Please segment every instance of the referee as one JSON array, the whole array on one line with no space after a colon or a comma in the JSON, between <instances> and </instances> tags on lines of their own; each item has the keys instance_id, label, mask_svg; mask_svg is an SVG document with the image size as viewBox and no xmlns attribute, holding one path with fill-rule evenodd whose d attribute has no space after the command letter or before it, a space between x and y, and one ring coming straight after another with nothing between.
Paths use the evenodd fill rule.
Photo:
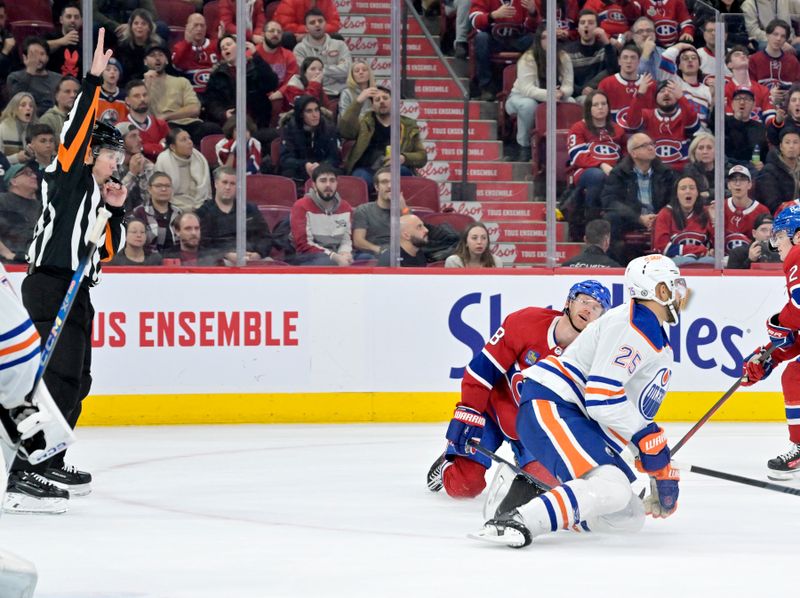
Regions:
<instances>
[{"instance_id":1,"label":"referee","mask_svg":"<svg viewBox=\"0 0 800 598\"><path fill-rule=\"evenodd\" d=\"M87 266L82 284L44 376L44 381L69 425L74 428L81 412L81 403L91 387L91 332L94 313L88 288L98 283L102 262L110 260L124 243L123 208L127 191L112 175L124 157L124 144L121 134L113 127L101 122L95 122L102 74L112 54L112 50L104 51L104 29L100 29L91 67L61 133L57 156L45 170L42 185L43 209L34 231L34 237L28 252L28 275L22 283L22 299L44 345L80 260L88 253L88 238L101 207L106 207L112 214L91 263ZM48 512L48 507L54 500L90 493L91 475L66 465L62 453L35 467L18 458L10 472L7 490L14 500L6 500L6 509L22 512Z\"/></svg>"}]
</instances>

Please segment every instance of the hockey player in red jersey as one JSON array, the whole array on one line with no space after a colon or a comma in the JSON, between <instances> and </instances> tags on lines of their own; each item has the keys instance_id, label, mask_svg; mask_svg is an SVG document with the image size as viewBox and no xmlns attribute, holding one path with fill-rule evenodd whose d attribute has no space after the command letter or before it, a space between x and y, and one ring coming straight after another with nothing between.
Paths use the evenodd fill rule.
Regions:
<instances>
[{"instance_id":1,"label":"hockey player in red jersey","mask_svg":"<svg viewBox=\"0 0 800 598\"><path fill-rule=\"evenodd\" d=\"M467 366L461 387L461 397L446 433L447 449L434 463L428 473L427 481L430 491L440 491L443 486L450 497L471 498L480 494L485 486L485 474L491 463L489 459L475 452L468 444L469 439L480 440L482 446L494 452L504 440L510 443L519 464L525 470L547 479L552 478L536 461L534 456L519 443L515 425L519 402L518 386L523 380L521 370L531 366L544 357L560 354L590 322L595 320L610 307L610 293L606 287L592 279L572 285L563 311L533 307L526 308L510 314L482 350Z\"/></svg>"},{"instance_id":2,"label":"hockey player in red jersey","mask_svg":"<svg viewBox=\"0 0 800 598\"><path fill-rule=\"evenodd\" d=\"M796 359L800 354L800 274L800 205L791 205L778 213L773 224L772 244L777 248L784 265L788 301L781 311L767 319L767 332L771 343L758 348L745 359L743 371L746 380L742 385L749 386L769 375L780 362L791 360L782 374L781 381L791 445L787 451L768 461L768 478L776 480L788 480L800 473L800 362ZM761 362L763 352L772 346L777 347L766 360Z\"/></svg>"}]
</instances>

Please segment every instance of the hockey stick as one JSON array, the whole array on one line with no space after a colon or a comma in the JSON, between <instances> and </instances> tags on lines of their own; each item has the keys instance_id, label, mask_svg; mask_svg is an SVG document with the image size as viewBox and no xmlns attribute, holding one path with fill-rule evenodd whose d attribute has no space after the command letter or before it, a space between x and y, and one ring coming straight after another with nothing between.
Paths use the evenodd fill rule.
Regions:
<instances>
[{"instance_id":1,"label":"hockey stick","mask_svg":"<svg viewBox=\"0 0 800 598\"><path fill-rule=\"evenodd\" d=\"M676 467L681 470L742 484L782 493L787 494L800 496L800 489L781 485L728 473L713 470L698 466L678 462L672 464Z\"/></svg>"},{"instance_id":2,"label":"hockey stick","mask_svg":"<svg viewBox=\"0 0 800 598\"><path fill-rule=\"evenodd\" d=\"M745 380L745 376L741 376L731 387L708 411L676 444L671 450L671 455L675 454L721 407L738 389ZM776 348L774 345L769 347L766 351L762 353L759 359L761 363L765 362Z\"/></svg>"},{"instance_id":3,"label":"hockey stick","mask_svg":"<svg viewBox=\"0 0 800 598\"><path fill-rule=\"evenodd\" d=\"M470 438L467 444L481 454L499 464L505 464L516 474L524 477L532 484L545 491L551 490L551 486L528 472L522 469L491 451L482 446L477 442Z\"/></svg>"}]
</instances>

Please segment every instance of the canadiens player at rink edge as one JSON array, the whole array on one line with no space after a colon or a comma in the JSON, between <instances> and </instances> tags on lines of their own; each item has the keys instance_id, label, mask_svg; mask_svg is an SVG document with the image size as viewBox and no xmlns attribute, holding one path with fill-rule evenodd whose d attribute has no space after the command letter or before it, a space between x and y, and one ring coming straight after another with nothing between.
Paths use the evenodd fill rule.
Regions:
<instances>
[{"instance_id":1,"label":"canadiens player at rink edge","mask_svg":"<svg viewBox=\"0 0 800 598\"><path fill-rule=\"evenodd\" d=\"M749 386L768 376L777 365L784 361L790 361L782 373L781 382L791 445L788 450L767 462L767 474L770 479L782 481L789 480L800 473L800 361L796 360L800 353L800 275L800 205L792 204L780 211L774 220L771 245L778 250L785 274L788 299L782 310L768 319L766 325L770 343L757 349L744 360L743 373L747 380L742 385ZM776 348L762 364L762 354L771 347Z\"/></svg>"},{"instance_id":2,"label":"canadiens player at rink edge","mask_svg":"<svg viewBox=\"0 0 800 598\"><path fill-rule=\"evenodd\" d=\"M639 532L647 514L657 518L670 516L677 508L679 473L671 464L671 457L664 431L653 421L669 387L673 355L663 323L677 324L688 297L687 283L672 260L662 255L649 255L632 260L624 273L630 301L614 308L589 326L561 356L551 355L526 370L516 428L524 447L532 447L541 463L561 484L521 505L492 515L490 505L483 511L491 517L471 538L518 548L529 545L535 537L560 530ZM620 454L627 445L635 453L637 469L651 476L650 493L643 501L633 493L630 484L636 477ZM487 495L500 507L511 484L499 471Z\"/></svg>"},{"instance_id":3,"label":"canadiens player at rink edge","mask_svg":"<svg viewBox=\"0 0 800 598\"><path fill-rule=\"evenodd\" d=\"M509 442L520 467L537 477L556 482L550 475L520 443L515 424L519 402L519 387L524 379L520 371L551 355L560 355L590 323L598 318L610 307L611 297L608 289L596 280L586 280L571 286L564 307L561 311L536 307L524 308L509 315L484 347L467 365L461 386L461 397L446 433L447 449L430 468L427 479L430 491L445 489L448 495L455 498L471 498L480 494L485 486L485 474L492 462L467 444L470 440L479 441L487 450L496 451L503 441ZM533 488L522 477L516 484L515 492Z\"/></svg>"}]
</instances>

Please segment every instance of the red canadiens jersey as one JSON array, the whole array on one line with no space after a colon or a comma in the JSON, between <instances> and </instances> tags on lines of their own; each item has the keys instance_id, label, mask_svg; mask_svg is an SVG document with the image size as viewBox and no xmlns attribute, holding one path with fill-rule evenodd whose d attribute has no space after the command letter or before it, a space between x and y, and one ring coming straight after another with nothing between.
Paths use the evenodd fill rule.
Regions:
<instances>
[{"instance_id":1,"label":"red canadiens jersey","mask_svg":"<svg viewBox=\"0 0 800 598\"><path fill-rule=\"evenodd\" d=\"M712 244L714 232L710 217L706 218L706 224L702 225L693 215L689 216L683 229L678 228L673 215L671 207L667 206L659 212L654 225L653 242L653 248L658 252L669 257L692 255L700 257L707 255L708 251Z\"/></svg>"},{"instance_id":2,"label":"red canadiens jersey","mask_svg":"<svg viewBox=\"0 0 800 598\"><path fill-rule=\"evenodd\" d=\"M211 70L218 61L217 44L207 38L202 46L194 46L184 39L176 42L173 48L172 62L175 67L181 70L190 81L195 93L204 93L206 89Z\"/></svg>"},{"instance_id":3,"label":"red canadiens jersey","mask_svg":"<svg viewBox=\"0 0 800 598\"><path fill-rule=\"evenodd\" d=\"M685 0L636 0L635 4L638 8L641 16L645 16L654 21L657 45L667 48L677 43L680 35L685 34L694 35L694 27L686 5Z\"/></svg>"},{"instance_id":4,"label":"red canadiens jersey","mask_svg":"<svg viewBox=\"0 0 800 598\"><path fill-rule=\"evenodd\" d=\"M754 95L754 105L751 117L756 120L760 120L766 124L770 124L775 118L776 109L770 96L769 89L757 82L751 80L747 88L751 89ZM725 88L725 115L733 115L732 102L733 96L735 91L745 86L739 85L729 78L727 78Z\"/></svg>"},{"instance_id":5,"label":"red canadiens jersey","mask_svg":"<svg viewBox=\"0 0 800 598\"><path fill-rule=\"evenodd\" d=\"M573 124L569 131L567 144L568 150L568 160L570 167L573 184L577 183L585 169L599 166L604 163L614 167L622 157L622 148L624 144L625 133L619 125L612 123L612 132L602 128L597 135L592 133L583 119Z\"/></svg>"},{"instance_id":6,"label":"red canadiens jersey","mask_svg":"<svg viewBox=\"0 0 800 598\"><path fill-rule=\"evenodd\" d=\"M772 58L763 50L750 56L749 63L749 69L750 77L770 89L777 84L787 88L800 79L800 63L794 55L784 53L778 58Z\"/></svg>"},{"instance_id":7,"label":"red canadiens jersey","mask_svg":"<svg viewBox=\"0 0 800 598\"><path fill-rule=\"evenodd\" d=\"M488 32L497 38L513 38L518 37L526 33L535 31L539 21L538 16L532 16L527 8L523 7L521 0L512 0L504 2L500 0L472 0L469 17L470 23L475 30ZM504 19L489 21L489 14L502 6L504 4L509 4L516 10L514 15Z\"/></svg>"},{"instance_id":8,"label":"red canadiens jersey","mask_svg":"<svg viewBox=\"0 0 800 598\"><path fill-rule=\"evenodd\" d=\"M628 127L646 133L656 144L656 154L662 162L676 170L681 170L686 164L688 157L688 147L692 136L700 129L700 122L698 113L694 111L685 97L680 98L677 108L673 114L667 116L657 109L644 109L644 102L642 97L637 94L631 104L628 119Z\"/></svg>"},{"instance_id":9,"label":"red canadiens jersey","mask_svg":"<svg viewBox=\"0 0 800 598\"><path fill-rule=\"evenodd\" d=\"M610 36L622 34L626 33L630 28L630 24L639 16L638 9L633 2L626 3L624 7L619 3L613 1L607 4L605 0L587 0L583 8L585 10L593 10L598 16L600 27Z\"/></svg>"},{"instance_id":10,"label":"red canadiens jersey","mask_svg":"<svg viewBox=\"0 0 800 598\"><path fill-rule=\"evenodd\" d=\"M466 368L462 381L460 406L467 406L481 413L485 413L495 421L507 437L514 440L518 439L515 423L520 399L519 393L523 378L521 371L531 366L541 359L552 354L560 355L562 351L555 340L555 327L562 312L543 308L529 307L510 314L487 344L472 360Z\"/></svg>"},{"instance_id":11,"label":"red canadiens jersey","mask_svg":"<svg viewBox=\"0 0 800 598\"><path fill-rule=\"evenodd\" d=\"M789 252L784 262L783 267L786 279L786 286L788 297L787 303L781 311L779 315L779 321L782 326L790 327L795 330L800 330L800 245L794 245ZM796 345L800 344L800 339L797 340Z\"/></svg>"},{"instance_id":12,"label":"red canadiens jersey","mask_svg":"<svg viewBox=\"0 0 800 598\"><path fill-rule=\"evenodd\" d=\"M630 81L623 78L618 72L601 80L597 88L602 91L607 95L612 115L617 123L624 128L628 128L630 104L637 93L637 89L641 75L638 76L636 80ZM655 96L654 90L648 90L648 93L642 98L643 108L654 108L655 104L654 98Z\"/></svg>"},{"instance_id":13,"label":"red canadiens jersey","mask_svg":"<svg viewBox=\"0 0 800 598\"><path fill-rule=\"evenodd\" d=\"M728 252L732 249L752 243L753 239L752 234L756 218L761 214L769 214L769 209L765 206L757 201L753 200L749 206L743 209L738 208L734 206L732 198L727 198L725 206L725 245Z\"/></svg>"}]
</instances>

